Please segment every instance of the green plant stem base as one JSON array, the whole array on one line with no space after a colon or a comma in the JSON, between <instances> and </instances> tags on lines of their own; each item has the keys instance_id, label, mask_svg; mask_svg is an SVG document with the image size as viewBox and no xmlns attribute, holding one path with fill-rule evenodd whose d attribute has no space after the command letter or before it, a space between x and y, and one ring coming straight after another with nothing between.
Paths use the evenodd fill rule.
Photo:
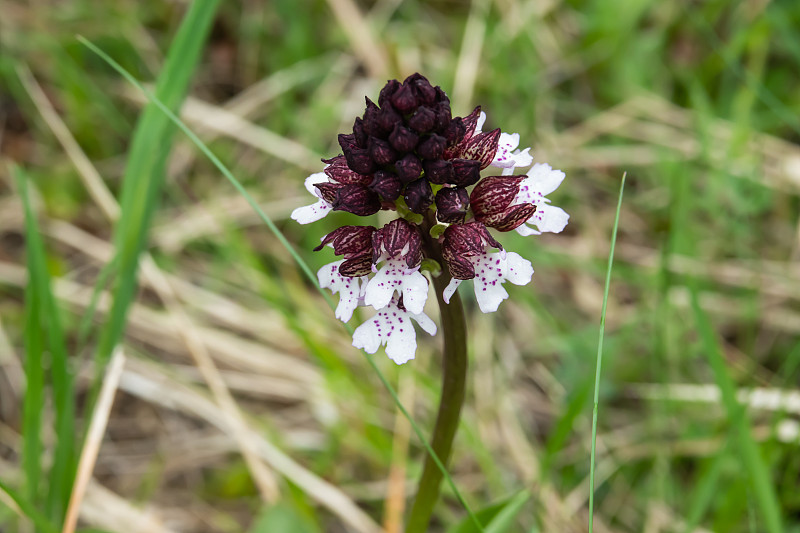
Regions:
<instances>
[{"instance_id":1,"label":"green plant stem base","mask_svg":"<svg viewBox=\"0 0 800 533\"><path fill-rule=\"evenodd\" d=\"M449 303L444 302L443 293L452 278L443 272L440 276L432 278L440 309L441 321L441 333L444 337L443 352L443 378L440 402L431 444L442 463L446 466L450 456L453 442L459 423L460 415L465 395L467 365L467 346L466 323L462 302L457 292L452 296ZM442 473L430 455L427 455L416 496L410 512L406 528L407 533L426 531L435 505L439 497ZM429 228L433 227L429 219L423 227L423 233L427 255L444 264L439 243L430 237Z\"/></svg>"}]
</instances>

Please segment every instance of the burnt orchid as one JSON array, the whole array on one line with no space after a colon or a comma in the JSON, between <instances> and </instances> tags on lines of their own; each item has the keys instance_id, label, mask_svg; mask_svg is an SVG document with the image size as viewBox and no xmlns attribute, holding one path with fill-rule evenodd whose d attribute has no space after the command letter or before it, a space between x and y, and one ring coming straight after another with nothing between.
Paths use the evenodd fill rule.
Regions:
<instances>
[{"instance_id":1,"label":"burnt orchid","mask_svg":"<svg viewBox=\"0 0 800 533\"><path fill-rule=\"evenodd\" d=\"M316 199L314 203L295 209L290 217L302 224L314 222L337 210L368 217L382 210L395 212L397 217L382 227L345 225L324 236L315 251L328 246L342 259L322 267L318 273L320 286L340 295L335 317L347 323L358 306L372 307L376 313L354 330L353 345L373 355L384 344L387 356L399 365L415 358L417 343L414 322L431 335L437 334L437 326L424 310L432 281L439 306L444 340L442 393L430 448L440 460L440 464L427 456L416 497L406 525L406 532L426 531L439 491L443 467L449 458L465 394L467 358L465 317L457 289L464 281L472 280L477 303L483 313L494 312L509 295L503 284L527 285L533 277L533 265L519 254L506 251L489 230L504 232L515 230L523 236L562 231L570 217L546 198L564 180L564 173L544 164L534 164L529 148L519 149L520 136L495 130L483 132L486 116L478 106L466 117L453 117L448 96L418 73L401 82L392 79L381 89L377 104L367 98L364 115L355 119L351 133L338 135L342 154L326 160L323 170L308 177L304 185ZM481 172L490 167L500 168L500 174L482 177ZM530 167L525 174L518 169Z\"/></svg>"},{"instance_id":2,"label":"burnt orchid","mask_svg":"<svg viewBox=\"0 0 800 533\"><path fill-rule=\"evenodd\" d=\"M316 250L329 246L344 259L322 267L318 274L320 285L340 295L336 318L348 322L357 306L371 306L377 313L354 332L353 345L373 354L384 344L389 357L399 365L414 358L417 344L411 317L433 336L437 328L423 310L429 291L429 282L421 270L443 270L449 281L442 293L446 304L463 281L474 280L475 296L482 312L493 312L508 295L503 282L524 285L532 281L532 263L515 253L506 251L487 229L503 232L514 230L523 235L562 231L569 218L565 211L551 205L545 196L557 188L565 175L545 164L533 164L530 148L519 150L520 136L495 130L483 132L486 116L478 106L466 117L453 117L446 93L418 73L402 82L391 80L381 89L377 104L367 98L364 115L355 119L352 132L338 135L342 154L326 160L323 170L308 177L304 184L317 201L294 210L291 217L302 225L314 222L337 210L367 217L382 210L395 211L399 217L379 229L371 226L344 226L325 236ZM489 167L501 168L501 174L481 178L481 172ZM516 169L531 167L525 175Z\"/></svg>"}]
</instances>

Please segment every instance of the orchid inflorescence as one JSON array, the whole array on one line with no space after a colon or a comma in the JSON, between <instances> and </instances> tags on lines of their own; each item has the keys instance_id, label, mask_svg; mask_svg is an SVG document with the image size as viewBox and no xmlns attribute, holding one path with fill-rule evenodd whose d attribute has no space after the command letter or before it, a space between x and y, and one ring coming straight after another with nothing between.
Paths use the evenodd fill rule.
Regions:
<instances>
[{"instance_id":1,"label":"orchid inflorescence","mask_svg":"<svg viewBox=\"0 0 800 533\"><path fill-rule=\"evenodd\" d=\"M385 343L387 356L400 365L415 357L416 339L412 319L432 336L437 332L435 323L423 312L429 284L420 267L435 271L446 267L452 279L442 295L447 303L462 281L472 279L478 305L484 313L493 312L508 295L502 284L507 281L520 286L530 282L533 272L531 263L514 252L506 252L487 228L529 235L562 231L570 217L561 209L550 205L546 195L559 187L565 174L545 164L535 163L526 174L514 174L514 168L531 166L530 147L519 151L519 134L506 134L498 129L482 132L485 116L479 106L466 117L452 117L449 98L439 86L433 87L425 77L415 73L402 82L391 80L381 89L377 105L367 97L364 115L355 119L352 133L338 135L343 154L324 161L325 169L306 178L305 188L318 199L316 203L295 209L291 217L303 225L320 219L335 209L366 217L382 210L394 210L400 216L379 229L372 226L345 225L323 237L317 251L328 245L344 259L321 267L317 275L321 286L341 295L335 317L347 323L358 306L372 306L378 313L355 329L352 345L374 354ZM481 171L490 166L503 169L500 176L481 177Z\"/></svg>"}]
</instances>

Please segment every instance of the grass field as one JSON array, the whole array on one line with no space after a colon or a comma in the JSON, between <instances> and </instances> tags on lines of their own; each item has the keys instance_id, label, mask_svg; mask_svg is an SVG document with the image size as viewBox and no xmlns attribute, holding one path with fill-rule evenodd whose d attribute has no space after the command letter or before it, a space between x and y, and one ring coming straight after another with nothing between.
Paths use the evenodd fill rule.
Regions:
<instances>
[{"instance_id":1,"label":"grass field","mask_svg":"<svg viewBox=\"0 0 800 533\"><path fill-rule=\"evenodd\" d=\"M566 171L567 179L549 198L571 215L564 233L524 238L511 231L500 242L534 263L534 283L509 289L511 296L495 314L481 314L469 287L460 290L467 306L470 354L467 399L448 472L471 510L484 519L507 512L486 531L575 532L588 531L593 405L598 334L608 256L622 174L627 173L609 295L599 395L594 532L800 532L800 179L800 2L612 0L533 1L291 0L229 2L0 0L0 532L77 531L134 532L400 532L426 451L367 360L285 245L314 271L333 260L332 251L311 252L321 236L339 226L364 222L344 212L303 227L288 218L294 208L311 203L302 181L340 151L336 140L386 82L419 71L449 94L455 115L466 115L479 103L488 114L487 128L519 133L536 160ZM440 339L420 335L417 359L398 368L380 351L371 357L426 436L433 423L440 389ZM114 59L184 121L282 234L282 242L206 153L81 38ZM446 485L430 531L453 533L476 531L455 493ZM384 211L369 222L380 225L392 218ZM433 297L426 312L439 320Z\"/></svg>"}]
</instances>

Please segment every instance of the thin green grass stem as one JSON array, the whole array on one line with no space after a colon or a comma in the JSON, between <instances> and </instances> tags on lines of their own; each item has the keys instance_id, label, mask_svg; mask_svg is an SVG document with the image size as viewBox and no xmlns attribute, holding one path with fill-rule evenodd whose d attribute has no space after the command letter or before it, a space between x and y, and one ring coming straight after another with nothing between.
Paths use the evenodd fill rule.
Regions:
<instances>
[{"instance_id":1,"label":"thin green grass stem","mask_svg":"<svg viewBox=\"0 0 800 533\"><path fill-rule=\"evenodd\" d=\"M747 472L765 523L765 530L771 533L781 533L784 529L782 523L781 508L770 479L770 473L751 431L751 426L744 406L738 401L736 385L729 373L716 334L710 321L700 305L697 287L690 286L691 305L702 344L721 394L723 404L737 441L741 460Z\"/></svg>"},{"instance_id":2,"label":"thin green grass stem","mask_svg":"<svg viewBox=\"0 0 800 533\"><path fill-rule=\"evenodd\" d=\"M55 432L58 437L55 448L52 466L48 475L47 494L47 507L50 518L58 524L62 521L68 500L75 468L74 451L74 424L75 414L72 373L70 369L64 332L61 324L59 311L51 287L44 244L27 191L28 178L19 167L13 167L13 172L21 192L25 217L28 264L28 270L31 276L30 285L37 295L36 300L39 317L28 317L37 321L42 330L40 343L46 339L49 350L49 360L40 366L50 369L49 375L52 388L55 413Z\"/></svg>"},{"instance_id":3,"label":"thin green grass stem","mask_svg":"<svg viewBox=\"0 0 800 533\"><path fill-rule=\"evenodd\" d=\"M592 420L592 430L590 460L589 524L588 531L592 533L593 526L595 482L594 478L596 458L596 443L599 400L599 394L601 374L606 313L616 240L626 178L626 173L624 173L621 180L613 230L612 235L606 273L597 351Z\"/></svg>"},{"instance_id":4,"label":"thin green grass stem","mask_svg":"<svg viewBox=\"0 0 800 533\"><path fill-rule=\"evenodd\" d=\"M179 117L134 78L131 74L104 52L82 36L77 36L78 40L99 56L135 87L139 90L179 128L212 163L244 198L280 243L289 253L309 280L333 310L336 306L332 299L319 285L318 279L307 264L281 232L272 220L262 209L230 171L197 135L193 133ZM396 391L380 370L372 357L362 351L368 363L392 398L393 402L409 422L412 428L457 498L479 530L484 531L479 521L450 476L441 460L407 410L402 404ZM346 330L352 335L354 329L345 323Z\"/></svg>"}]
</instances>

